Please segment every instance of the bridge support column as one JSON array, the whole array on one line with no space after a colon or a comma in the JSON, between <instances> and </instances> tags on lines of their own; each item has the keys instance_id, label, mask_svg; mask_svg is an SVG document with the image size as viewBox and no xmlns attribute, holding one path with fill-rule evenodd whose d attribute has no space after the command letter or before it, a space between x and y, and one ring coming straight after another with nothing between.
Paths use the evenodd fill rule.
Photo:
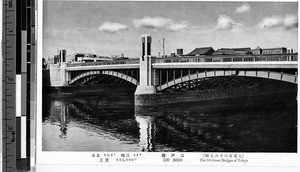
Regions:
<instances>
[{"instance_id":1,"label":"bridge support column","mask_svg":"<svg viewBox=\"0 0 300 172\"><path fill-rule=\"evenodd\" d=\"M140 58L140 69L139 67L140 73L139 79L140 81L135 92L135 96L136 98L140 96L138 95L150 94L154 94L156 93L156 89L154 85L152 77L153 77L152 63L151 52L151 36L149 35L143 35L142 38L142 55Z\"/></svg>"}]
</instances>

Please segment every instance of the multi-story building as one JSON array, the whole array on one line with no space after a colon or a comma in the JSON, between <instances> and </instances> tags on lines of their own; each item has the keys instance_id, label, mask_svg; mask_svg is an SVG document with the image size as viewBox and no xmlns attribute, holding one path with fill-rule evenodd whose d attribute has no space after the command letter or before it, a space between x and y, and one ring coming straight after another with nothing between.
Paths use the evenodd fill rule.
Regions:
<instances>
[{"instance_id":1,"label":"multi-story building","mask_svg":"<svg viewBox=\"0 0 300 172\"><path fill-rule=\"evenodd\" d=\"M262 49L262 54L286 54L287 52L287 48L283 47L279 47L281 48L272 48Z\"/></svg>"},{"instance_id":2,"label":"multi-story building","mask_svg":"<svg viewBox=\"0 0 300 172\"><path fill-rule=\"evenodd\" d=\"M218 49L215 53L214 51L213 55L232 55L236 54L239 55L252 54L251 49L250 47L247 47L243 48L224 48Z\"/></svg>"}]
</instances>

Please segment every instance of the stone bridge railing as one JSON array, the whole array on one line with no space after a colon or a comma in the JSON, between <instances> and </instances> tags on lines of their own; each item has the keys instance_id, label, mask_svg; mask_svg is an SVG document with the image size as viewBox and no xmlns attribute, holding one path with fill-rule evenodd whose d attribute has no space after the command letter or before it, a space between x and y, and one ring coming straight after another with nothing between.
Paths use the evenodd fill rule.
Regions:
<instances>
[{"instance_id":1,"label":"stone bridge railing","mask_svg":"<svg viewBox=\"0 0 300 172\"><path fill-rule=\"evenodd\" d=\"M201 56L186 56L176 57L160 58L156 58L155 61L157 63L175 63L194 62L233 62L252 61L297 61L298 59L298 55L297 53L293 53L291 54L259 54L239 55L221 55Z\"/></svg>"},{"instance_id":2,"label":"stone bridge railing","mask_svg":"<svg viewBox=\"0 0 300 172\"><path fill-rule=\"evenodd\" d=\"M291 54L260 54L238 55L222 55L200 56L186 56L174 57L158 58L152 57L152 63L174 63L195 62L227 62L258 61L298 61L298 55L297 53L293 53ZM139 59L125 59L121 60L104 61L94 62L77 62L67 63L66 66L68 67L89 66L107 65L124 64L140 64Z\"/></svg>"},{"instance_id":3,"label":"stone bridge railing","mask_svg":"<svg viewBox=\"0 0 300 172\"><path fill-rule=\"evenodd\" d=\"M127 59L125 60L117 60L107 61L91 62L78 62L66 63L66 66L69 67L87 66L93 66L104 65L108 65L125 64L139 64L139 59Z\"/></svg>"}]
</instances>

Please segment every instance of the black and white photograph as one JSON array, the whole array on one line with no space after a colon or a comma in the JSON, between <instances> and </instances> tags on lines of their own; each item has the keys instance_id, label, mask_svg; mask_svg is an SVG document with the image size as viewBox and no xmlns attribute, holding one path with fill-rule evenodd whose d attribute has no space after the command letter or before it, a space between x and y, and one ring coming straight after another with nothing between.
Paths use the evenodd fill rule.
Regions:
<instances>
[{"instance_id":1,"label":"black and white photograph","mask_svg":"<svg viewBox=\"0 0 300 172\"><path fill-rule=\"evenodd\" d=\"M298 1L286 2L272 1L256 2L236 1L232 2L216 1L58 1L44 0L43 4L42 45L42 64L42 88L41 133L41 148L43 152L158 152L207 153L214 156L216 152L222 152L225 156L237 153L299 153L297 99L298 77Z\"/></svg>"}]
</instances>

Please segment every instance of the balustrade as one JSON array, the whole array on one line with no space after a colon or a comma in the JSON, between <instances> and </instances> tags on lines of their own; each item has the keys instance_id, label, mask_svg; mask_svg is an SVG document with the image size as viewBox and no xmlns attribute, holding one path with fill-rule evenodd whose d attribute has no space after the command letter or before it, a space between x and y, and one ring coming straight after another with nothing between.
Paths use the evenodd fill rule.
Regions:
<instances>
[{"instance_id":1,"label":"balustrade","mask_svg":"<svg viewBox=\"0 0 300 172\"><path fill-rule=\"evenodd\" d=\"M221 56L200 56L190 57L192 56L187 57L181 56L183 57L174 57L160 58L156 58L155 57L152 63L182 63L195 62L193 63L202 62L237 62L248 61L246 62L253 61L298 61L298 56L297 52L292 54L262 54L258 55L254 54L248 55L237 55L229 56L225 55ZM66 63L67 67L89 66L106 65L135 64L139 64L139 59L128 59L126 60L102 61L96 62L78 62Z\"/></svg>"}]
</instances>

